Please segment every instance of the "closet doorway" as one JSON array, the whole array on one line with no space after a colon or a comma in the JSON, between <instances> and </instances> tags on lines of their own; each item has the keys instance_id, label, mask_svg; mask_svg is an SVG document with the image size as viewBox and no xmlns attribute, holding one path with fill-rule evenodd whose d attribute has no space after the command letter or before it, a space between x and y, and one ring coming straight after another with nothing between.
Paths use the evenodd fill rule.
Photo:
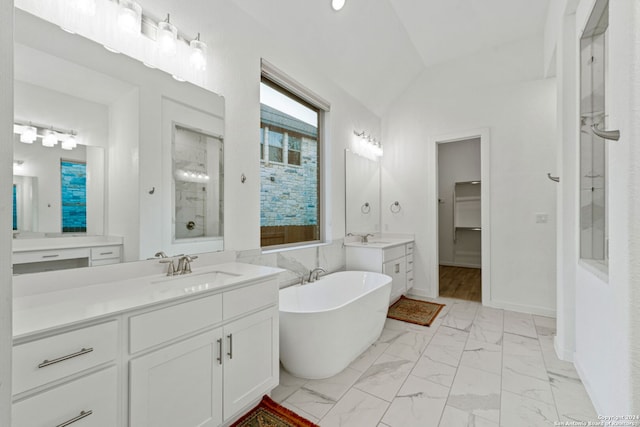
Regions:
<instances>
[{"instance_id":1,"label":"closet doorway","mask_svg":"<svg viewBox=\"0 0 640 427\"><path fill-rule=\"evenodd\" d=\"M438 283L436 295L485 303L489 301L489 283L483 283L489 276L489 271L483 271L489 265L488 242L484 241L488 234L488 191L488 131L473 133L447 138L434 139L435 181L435 227L438 238L434 244L435 260L434 282Z\"/></svg>"}]
</instances>

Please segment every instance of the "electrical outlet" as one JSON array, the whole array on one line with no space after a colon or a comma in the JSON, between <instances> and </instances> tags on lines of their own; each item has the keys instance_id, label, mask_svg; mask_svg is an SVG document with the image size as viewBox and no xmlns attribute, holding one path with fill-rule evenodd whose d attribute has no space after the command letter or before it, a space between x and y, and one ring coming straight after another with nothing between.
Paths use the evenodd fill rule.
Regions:
<instances>
[{"instance_id":1,"label":"electrical outlet","mask_svg":"<svg viewBox=\"0 0 640 427\"><path fill-rule=\"evenodd\" d=\"M536 213L535 215L536 223L543 224L548 222L549 216L547 213Z\"/></svg>"}]
</instances>

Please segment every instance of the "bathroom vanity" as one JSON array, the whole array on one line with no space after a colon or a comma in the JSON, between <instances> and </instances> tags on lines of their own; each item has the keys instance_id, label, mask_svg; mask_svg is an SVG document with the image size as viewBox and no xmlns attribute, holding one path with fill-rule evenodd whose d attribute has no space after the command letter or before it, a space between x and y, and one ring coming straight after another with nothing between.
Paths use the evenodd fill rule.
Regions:
<instances>
[{"instance_id":1,"label":"bathroom vanity","mask_svg":"<svg viewBox=\"0 0 640 427\"><path fill-rule=\"evenodd\" d=\"M379 272L392 277L392 287L389 304L393 303L402 295L407 293L414 286L413 261L414 240L407 238L390 238L382 237L366 242L345 242L346 250L346 270L357 270Z\"/></svg>"},{"instance_id":2,"label":"bathroom vanity","mask_svg":"<svg viewBox=\"0 0 640 427\"><path fill-rule=\"evenodd\" d=\"M23 296L14 299L13 395L13 427L21 427L69 425L84 418L93 426L180 426L184 427L227 425L279 383L278 295L278 269L239 263L225 263L201 268L189 275L173 276L155 275Z\"/></svg>"}]
</instances>

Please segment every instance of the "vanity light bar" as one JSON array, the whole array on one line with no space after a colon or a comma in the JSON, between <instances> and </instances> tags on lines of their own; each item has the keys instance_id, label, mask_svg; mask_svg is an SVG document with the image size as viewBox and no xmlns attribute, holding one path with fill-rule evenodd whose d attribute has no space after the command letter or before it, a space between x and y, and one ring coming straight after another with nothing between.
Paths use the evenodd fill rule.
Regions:
<instances>
[{"instance_id":1,"label":"vanity light bar","mask_svg":"<svg viewBox=\"0 0 640 427\"><path fill-rule=\"evenodd\" d=\"M73 130L66 130L49 125L45 125L31 122L14 122L14 133L20 135L21 142L29 144L35 142L36 138L41 138L44 146L48 147L52 147L56 145L58 141L62 141L61 148L66 150L70 150L76 147L77 143L76 140L77 132Z\"/></svg>"},{"instance_id":2,"label":"vanity light bar","mask_svg":"<svg viewBox=\"0 0 640 427\"><path fill-rule=\"evenodd\" d=\"M370 135L367 135L365 131L358 132L354 129L353 133L360 138L360 139L354 148L355 153L368 158L375 160L383 156L383 150L381 141L378 141Z\"/></svg>"}]
</instances>

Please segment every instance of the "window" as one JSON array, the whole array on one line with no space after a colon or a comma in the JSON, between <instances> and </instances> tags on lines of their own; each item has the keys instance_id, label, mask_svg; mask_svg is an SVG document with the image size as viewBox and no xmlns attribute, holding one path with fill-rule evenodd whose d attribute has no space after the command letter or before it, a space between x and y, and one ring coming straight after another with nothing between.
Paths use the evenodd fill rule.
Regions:
<instances>
[{"instance_id":1,"label":"window","mask_svg":"<svg viewBox=\"0 0 640 427\"><path fill-rule=\"evenodd\" d=\"M261 85L261 219L261 247L313 242L320 240L320 184L321 146L320 123L323 111L304 99L269 79L263 77Z\"/></svg>"},{"instance_id":2,"label":"window","mask_svg":"<svg viewBox=\"0 0 640 427\"><path fill-rule=\"evenodd\" d=\"M86 163L84 162L61 160L61 189L62 211L62 232L87 232L87 214L86 209L87 205L86 194Z\"/></svg>"}]
</instances>

